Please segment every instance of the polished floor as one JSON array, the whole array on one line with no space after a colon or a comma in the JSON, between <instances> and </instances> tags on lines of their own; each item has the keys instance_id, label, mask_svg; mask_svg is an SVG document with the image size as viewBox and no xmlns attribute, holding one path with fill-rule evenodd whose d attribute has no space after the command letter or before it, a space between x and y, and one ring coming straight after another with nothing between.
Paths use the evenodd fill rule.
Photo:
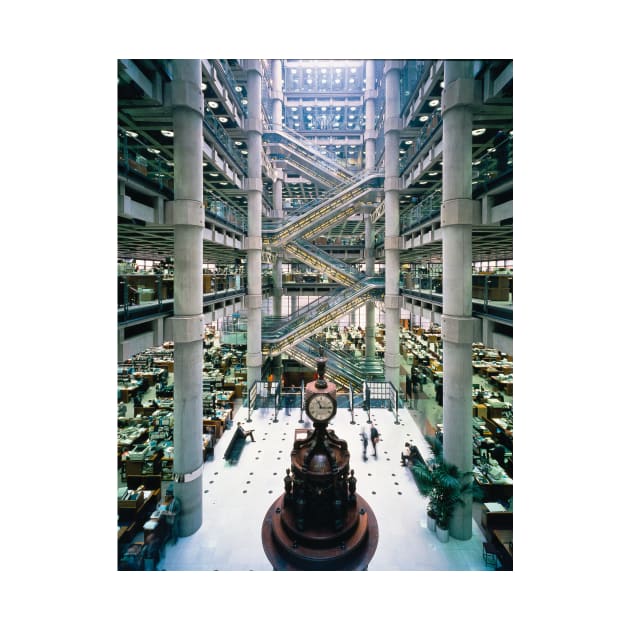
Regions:
<instances>
[{"instance_id":1,"label":"polished floor","mask_svg":"<svg viewBox=\"0 0 630 630\"><path fill-rule=\"evenodd\" d=\"M310 426L307 418L300 424L299 409L293 409L290 415L281 410L275 423L272 410L256 410L246 428L254 428L255 443L247 440L237 465L230 465L222 458L234 429L227 431L217 443L213 458L204 464L202 505L204 522L198 531L174 544L167 543L157 570L176 571L272 571L262 546L261 527L267 508L283 491L283 482L296 429ZM412 440L425 456L429 454L418 423L407 409L400 412L398 425L393 413L383 409L371 410L370 419L377 425L383 440L378 446L377 458L368 448L368 461L362 461L362 448L359 437L360 426L369 419L364 410L355 412L353 425L349 409L341 409L331 426L338 436L347 440L357 481L357 492L368 501L377 518L379 530L378 546L369 567L369 571L481 571L494 569L485 566L482 556L483 536L474 520L472 538L463 542L452 538L446 543L441 543L426 525L426 499L420 495L409 468L400 466L400 452L405 441ZM235 421L247 421L247 409L241 408L235 413Z\"/></svg>"}]
</instances>

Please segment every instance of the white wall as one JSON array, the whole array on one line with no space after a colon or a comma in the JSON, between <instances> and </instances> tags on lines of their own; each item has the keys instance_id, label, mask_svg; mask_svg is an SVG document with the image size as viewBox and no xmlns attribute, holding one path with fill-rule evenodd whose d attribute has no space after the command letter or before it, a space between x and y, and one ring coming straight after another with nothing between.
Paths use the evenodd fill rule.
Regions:
<instances>
[{"instance_id":1,"label":"white wall","mask_svg":"<svg viewBox=\"0 0 630 630\"><path fill-rule=\"evenodd\" d=\"M138 335L125 340L119 344L118 353L118 360L123 361L138 353L143 351L153 346L153 332L149 330L149 332Z\"/></svg>"}]
</instances>

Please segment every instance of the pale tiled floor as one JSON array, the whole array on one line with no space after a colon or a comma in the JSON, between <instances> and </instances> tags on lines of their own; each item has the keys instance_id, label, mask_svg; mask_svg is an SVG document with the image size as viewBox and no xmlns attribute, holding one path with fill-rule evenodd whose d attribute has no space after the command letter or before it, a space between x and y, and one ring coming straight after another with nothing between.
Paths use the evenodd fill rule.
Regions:
<instances>
[{"instance_id":1,"label":"pale tiled floor","mask_svg":"<svg viewBox=\"0 0 630 630\"><path fill-rule=\"evenodd\" d=\"M296 428L309 427L309 421L299 424L299 410L293 409L290 416L281 411L275 424L271 410L256 410L247 428L254 428L256 442L247 441L237 464L229 466L222 457L231 437L231 429L216 444L214 458L203 465L203 524L197 532L178 541L176 545L168 544L157 569L171 571L272 571L262 546L261 529L264 516L274 499L283 492L283 481ZM368 501L377 518L379 530L378 546L369 567L369 571L444 571L493 570L484 565L482 554L483 535L473 520L473 537L466 541L452 539L442 544L426 526L426 500L419 493L409 469L400 466L400 452L405 441L413 440L424 455L430 456L419 427L420 423L406 409L400 413L400 424L396 425L394 414L384 409L372 410L371 415L383 438L376 458L372 457L370 445L368 461L363 463L359 431L362 422L367 421L367 413L362 410L355 412L356 424L352 425L349 409L340 409L331 426L339 437L347 440L357 481L357 492ZM246 409L240 408L234 420L247 420Z\"/></svg>"}]
</instances>

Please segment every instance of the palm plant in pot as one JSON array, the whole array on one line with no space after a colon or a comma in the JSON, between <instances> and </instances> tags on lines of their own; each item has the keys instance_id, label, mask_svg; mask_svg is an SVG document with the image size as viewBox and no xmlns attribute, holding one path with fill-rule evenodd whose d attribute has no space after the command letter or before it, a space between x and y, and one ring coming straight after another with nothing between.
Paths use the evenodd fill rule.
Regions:
<instances>
[{"instance_id":1,"label":"palm plant in pot","mask_svg":"<svg viewBox=\"0 0 630 630\"><path fill-rule=\"evenodd\" d=\"M448 530L449 523L457 504L463 504L463 495L473 491L472 483L462 484L462 475L457 466L450 464L444 460L442 443L433 436L424 436L433 456L428 462L420 461L411 468L416 480L420 493L429 499L427 508L428 524L429 529L433 529L431 519L435 522L435 530L438 537L442 542L447 542L449 537Z\"/></svg>"}]
</instances>

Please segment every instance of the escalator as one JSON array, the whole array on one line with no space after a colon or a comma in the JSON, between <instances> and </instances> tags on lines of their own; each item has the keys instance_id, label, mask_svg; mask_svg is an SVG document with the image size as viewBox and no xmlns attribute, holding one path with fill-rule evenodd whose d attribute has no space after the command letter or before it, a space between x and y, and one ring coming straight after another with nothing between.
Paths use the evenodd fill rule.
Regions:
<instances>
[{"instance_id":1,"label":"escalator","mask_svg":"<svg viewBox=\"0 0 630 630\"><path fill-rule=\"evenodd\" d=\"M298 239L285 245L285 250L304 263L326 275L328 278L345 286L351 286L359 282L364 278L364 274L360 272L354 267L329 254L322 249L303 239Z\"/></svg>"},{"instance_id":2,"label":"escalator","mask_svg":"<svg viewBox=\"0 0 630 630\"><path fill-rule=\"evenodd\" d=\"M356 212L355 204L372 193L374 189L380 187L384 176L382 171L374 171L359 173L349 181L345 182L330 190L324 198L314 200L304 205L300 209L301 214L291 219L281 227L264 230L263 235L265 245L276 247L284 247L287 242L299 237L312 238L329 227L344 220Z\"/></svg>"},{"instance_id":3,"label":"escalator","mask_svg":"<svg viewBox=\"0 0 630 630\"><path fill-rule=\"evenodd\" d=\"M342 166L333 158L322 152L321 147L310 143L305 137L283 125L282 130L269 130L264 132L263 139L271 148L276 159L284 159L292 162L299 170L310 171L311 176L316 178L325 185L332 186L348 180L352 178L352 173Z\"/></svg>"}]
</instances>

